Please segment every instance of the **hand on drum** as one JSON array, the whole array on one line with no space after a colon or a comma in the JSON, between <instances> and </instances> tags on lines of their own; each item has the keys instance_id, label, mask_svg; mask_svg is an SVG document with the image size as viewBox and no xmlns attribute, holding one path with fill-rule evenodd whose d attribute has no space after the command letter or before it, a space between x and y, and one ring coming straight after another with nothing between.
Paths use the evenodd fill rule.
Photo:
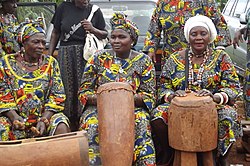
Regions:
<instances>
[{"instance_id":1,"label":"hand on drum","mask_svg":"<svg viewBox=\"0 0 250 166\"><path fill-rule=\"evenodd\" d=\"M187 96L186 92L183 90L178 90L173 94L171 94L167 96L166 94L164 97L164 101L167 102L171 102L172 99L177 96L178 97L182 97Z\"/></svg>"},{"instance_id":2,"label":"hand on drum","mask_svg":"<svg viewBox=\"0 0 250 166\"><path fill-rule=\"evenodd\" d=\"M182 90L178 90L174 93L174 97L179 96L177 97L182 97L187 96L186 91Z\"/></svg>"},{"instance_id":3,"label":"hand on drum","mask_svg":"<svg viewBox=\"0 0 250 166\"><path fill-rule=\"evenodd\" d=\"M213 99L213 95L209 90L205 89L202 89L196 92L196 96L211 96Z\"/></svg>"},{"instance_id":4,"label":"hand on drum","mask_svg":"<svg viewBox=\"0 0 250 166\"><path fill-rule=\"evenodd\" d=\"M46 126L44 122L42 121L38 121L37 126L36 124L36 129L38 130L34 130L33 133L37 136L41 136L45 134L46 130Z\"/></svg>"}]
</instances>

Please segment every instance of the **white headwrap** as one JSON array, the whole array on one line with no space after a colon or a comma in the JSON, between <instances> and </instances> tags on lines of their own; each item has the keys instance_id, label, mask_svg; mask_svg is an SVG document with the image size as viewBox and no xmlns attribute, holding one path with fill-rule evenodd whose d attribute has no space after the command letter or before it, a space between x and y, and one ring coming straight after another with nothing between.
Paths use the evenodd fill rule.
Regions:
<instances>
[{"instance_id":1,"label":"white headwrap","mask_svg":"<svg viewBox=\"0 0 250 166\"><path fill-rule=\"evenodd\" d=\"M198 15L194 16L188 19L185 24L184 29L184 34L187 41L189 42L189 34L192 28L199 26L201 26L207 29L210 34L210 42L208 43L212 43L215 39L217 35L217 31L215 26L211 19L205 16L201 15Z\"/></svg>"}]
</instances>

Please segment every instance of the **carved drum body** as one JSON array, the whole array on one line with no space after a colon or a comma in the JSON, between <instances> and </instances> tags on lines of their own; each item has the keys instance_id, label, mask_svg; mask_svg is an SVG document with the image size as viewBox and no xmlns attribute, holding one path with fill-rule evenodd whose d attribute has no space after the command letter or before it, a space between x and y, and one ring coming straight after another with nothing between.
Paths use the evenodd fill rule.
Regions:
<instances>
[{"instance_id":1,"label":"carved drum body","mask_svg":"<svg viewBox=\"0 0 250 166\"><path fill-rule=\"evenodd\" d=\"M169 109L169 123L168 121L169 129L169 143L173 148L177 150L175 155L175 159L174 165L190 165L195 166L197 163L196 152L203 152L203 166L210 166L213 162L212 151L217 147L218 131L218 117L215 103L214 103L212 98L210 96L200 97L195 96L194 93L187 93L187 97L175 97L171 102ZM180 162L183 164L175 164L175 163Z\"/></svg>"},{"instance_id":2,"label":"carved drum body","mask_svg":"<svg viewBox=\"0 0 250 166\"><path fill-rule=\"evenodd\" d=\"M88 148L88 140L86 131L78 131L80 132L75 132L53 136L37 138L26 139L13 141L0 141L0 160L1 166L67 166L72 165L87 166L89 165Z\"/></svg>"},{"instance_id":3,"label":"carved drum body","mask_svg":"<svg viewBox=\"0 0 250 166\"><path fill-rule=\"evenodd\" d=\"M113 82L104 84L98 88L97 95L97 101L98 119L99 139L101 158L103 166L127 166L132 164L133 158L133 153L135 136L134 125L135 127L134 102L134 98L132 88L129 84L125 83L117 82Z\"/></svg>"},{"instance_id":4,"label":"carved drum body","mask_svg":"<svg viewBox=\"0 0 250 166\"><path fill-rule=\"evenodd\" d=\"M204 97L198 97L193 94L195 93L188 93L187 97L175 97L171 102L169 110L169 138L170 144L173 148L184 151L199 152L214 150L217 146L218 126L218 117L216 108L212 98L208 96Z\"/></svg>"}]
</instances>

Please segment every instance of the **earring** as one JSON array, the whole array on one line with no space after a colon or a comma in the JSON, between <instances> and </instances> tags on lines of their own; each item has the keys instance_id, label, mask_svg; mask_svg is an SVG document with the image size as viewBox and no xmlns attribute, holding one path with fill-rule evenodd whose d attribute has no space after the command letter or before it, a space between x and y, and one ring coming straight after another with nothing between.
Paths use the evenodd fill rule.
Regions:
<instances>
[{"instance_id":1,"label":"earring","mask_svg":"<svg viewBox=\"0 0 250 166\"><path fill-rule=\"evenodd\" d=\"M135 46L134 45L134 43L131 43L131 47Z\"/></svg>"}]
</instances>

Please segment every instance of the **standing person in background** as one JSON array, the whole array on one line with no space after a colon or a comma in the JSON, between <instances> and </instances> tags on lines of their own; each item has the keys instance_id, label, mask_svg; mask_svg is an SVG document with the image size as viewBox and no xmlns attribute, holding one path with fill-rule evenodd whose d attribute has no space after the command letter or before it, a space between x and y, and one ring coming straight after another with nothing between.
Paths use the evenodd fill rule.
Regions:
<instances>
[{"instance_id":1,"label":"standing person in background","mask_svg":"<svg viewBox=\"0 0 250 166\"><path fill-rule=\"evenodd\" d=\"M80 111L79 102L77 96L77 92L79 88L83 70L86 62L83 57L83 47L85 43L86 33L88 31L92 33L101 39L106 38L108 34L105 28L105 21L102 13L99 8L95 13L90 23L87 19L90 13L93 5L89 3L89 0L73 0L70 2L62 2L58 7L51 21L54 26L51 37L49 50L49 54L53 55L55 49L59 41L60 41L59 53L57 58L59 62L61 72L66 94L65 113L69 118L72 125L72 131L76 131L78 126ZM80 26L79 29L75 27Z\"/></svg>"},{"instance_id":2,"label":"standing person in background","mask_svg":"<svg viewBox=\"0 0 250 166\"><path fill-rule=\"evenodd\" d=\"M1 6L2 6L0 9L0 56L4 56L6 54L14 53L20 50L20 47L16 40L16 30L18 23L16 16L14 15L16 11L17 5L17 0L0 0Z\"/></svg>"},{"instance_id":3,"label":"standing person in background","mask_svg":"<svg viewBox=\"0 0 250 166\"><path fill-rule=\"evenodd\" d=\"M250 120L250 10L249 8L246 15L246 19L247 25L241 29L235 32L234 38L233 41L233 45L236 50L237 45L238 47L239 45L239 41L243 42L243 35L245 40L246 38L247 42L247 59L246 68L244 84L244 91L243 89L244 94L244 98L245 110L246 120Z\"/></svg>"},{"instance_id":4,"label":"standing person in background","mask_svg":"<svg viewBox=\"0 0 250 166\"><path fill-rule=\"evenodd\" d=\"M184 30L184 25L187 19L198 14L207 16L207 17L211 18L216 26L218 33L217 39L215 41L215 46L222 46L227 47L231 42L230 35L225 21L219 9L215 0L158 0L156 9L154 10L148 30L144 46L143 51L148 52L148 55L156 62L155 52L159 46L161 39L161 34L163 31L163 45L162 49L163 53L162 60L163 65L165 61L173 52L178 51L187 46L187 42L184 35L183 28Z\"/></svg>"}]
</instances>

